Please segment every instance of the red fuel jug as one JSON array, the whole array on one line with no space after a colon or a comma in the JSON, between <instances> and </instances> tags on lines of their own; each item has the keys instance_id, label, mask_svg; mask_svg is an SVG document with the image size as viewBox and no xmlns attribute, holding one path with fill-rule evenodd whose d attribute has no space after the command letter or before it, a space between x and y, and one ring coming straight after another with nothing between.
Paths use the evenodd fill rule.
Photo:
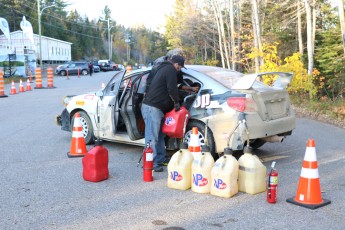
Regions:
<instances>
[{"instance_id":1,"label":"red fuel jug","mask_svg":"<svg viewBox=\"0 0 345 230\"><path fill-rule=\"evenodd\" d=\"M102 146L102 145L101 141L97 140L96 143L95 147L93 147L90 151L86 153L82 160L83 168L83 176L84 180L93 182L97 182L108 179L109 175L108 164L108 150Z\"/></svg>"},{"instance_id":2,"label":"red fuel jug","mask_svg":"<svg viewBox=\"0 0 345 230\"><path fill-rule=\"evenodd\" d=\"M186 125L189 118L189 113L187 109L183 106L181 106L179 111L175 111L175 109L171 110L170 112L166 113L163 126L162 128L162 132L168 136L174 138L181 138L183 137Z\"/></svg>"}]
</instances>

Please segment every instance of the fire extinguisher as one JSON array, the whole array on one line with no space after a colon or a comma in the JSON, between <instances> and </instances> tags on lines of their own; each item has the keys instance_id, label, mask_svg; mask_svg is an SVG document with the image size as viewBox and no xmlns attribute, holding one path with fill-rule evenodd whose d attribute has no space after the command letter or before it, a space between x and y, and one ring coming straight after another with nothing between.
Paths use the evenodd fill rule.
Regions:
<instances>
[{"instance_id":1,"label":"fire extinguisher","mask_svg":"<svg viewBox=\"0 0 345 230\"><path fill-rule=\"evenodd\" d=\"M153 169L153 150L151 147L151 143L149 142L143 152L143 179L145 182L149 182L153 181L153 177L152 173Z\"/></svg>"},{"instance_id":2,"label":"fire extinguisher","mask_svg":"<svg viewBox=\"0 0 345 230\"><path fill-rule=\"evenodd\" d=\"M270 203L276 203L277 199L277 195L278 179L278 172L275 168L276 161L273 161L271 166L271 170L268 175L267 186L267 192L266 190L267 196L267 202Z\"/></svg>"}]
</instances>

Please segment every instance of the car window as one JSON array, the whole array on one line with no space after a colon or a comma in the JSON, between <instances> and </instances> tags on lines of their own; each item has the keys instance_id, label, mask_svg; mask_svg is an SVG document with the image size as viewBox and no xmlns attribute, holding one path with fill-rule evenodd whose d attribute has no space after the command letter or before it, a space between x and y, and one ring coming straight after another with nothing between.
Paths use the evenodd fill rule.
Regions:
<instances>
[{"instance_id":1,"label":"car window","mask_svg":"<svg viewBox=\"0 0 345 230\"><path fill-rule=\"evenodd\" d=\"M75 67L75 64L71 64L67 67L71 68Z\"/></svg>"},{"instance_id":2,"label":"car window","mask_svg":"<svg viewBox=\"0 0 345 230\"><path fill-rule=\"evenodd\" d=\"M143 75L139 81L138 80L138 84L137 93L142 94L144 94L146 86L147 78L149 74L148 72L147 74Z\"/></svg>"}]
</instances>

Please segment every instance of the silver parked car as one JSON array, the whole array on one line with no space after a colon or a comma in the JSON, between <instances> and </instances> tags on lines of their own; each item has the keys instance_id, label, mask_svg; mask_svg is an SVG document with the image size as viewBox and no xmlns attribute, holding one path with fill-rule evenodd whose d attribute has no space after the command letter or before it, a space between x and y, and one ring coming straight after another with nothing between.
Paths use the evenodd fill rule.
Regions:
<instances>
[{"instance_id":1,"label":"silver parked car","mask_svg":"<svg viewBox=\"0 0 345 230\"><path fill-rule=\"evenodd\" d=\"M69 62L69 63L61 65L58 66L55 70L55 74L63 76L70 75L76 75L78 74L83 75L87 75L89 72L88 63L86 62Z\"/></svg>"},{"instance_id":2,"label":"silver parked car","mask_svg":"<svg viewBox=\"0 0 345 230\"><path fill-rule=\"evenodd\" d=\"M185 95L182 101L191 114L183 137L186 142L190 139L192 127L197 127L199 131L199 139L202 145L208 144L215 159L228 146L235 150L242 150L247 143L257 149L267 142L282 142L285 137L291 134L295 126L295 115L286 88L292 79L293 74L280 72L251 74L247 75L234 71L217 67L190 65L182 69L184 83L191 86L199 86L201 90L196 94ZM87 143L92 143L99 132L101 139L118 142L139 145L144 145L144 122L140 110L141 103L143 99L146 80L151 68L133 71L125 75L124 71L116 73L103 90L76 96L67 96L64 100L65 108L56 120L63 130L71 131L75 114L79 112L82 120L84 137ZM272 86L266 85L260 80L267 75L275 77ZM168 149L177 149L176 141L167 140Z\"/></svg>"}]
</instances>

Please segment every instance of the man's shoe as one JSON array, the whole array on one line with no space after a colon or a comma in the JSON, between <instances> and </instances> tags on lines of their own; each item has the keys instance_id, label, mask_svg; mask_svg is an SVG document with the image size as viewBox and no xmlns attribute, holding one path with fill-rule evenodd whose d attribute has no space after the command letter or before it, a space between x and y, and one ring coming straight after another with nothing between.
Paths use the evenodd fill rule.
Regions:
<instances>
[{"instance_id":1,"label":"man's shoe","mask_svg":"<svg viewBox=\"0 0 345 230\"><path fill-rule=\"evenodd\" d=\"M157 163L161 166L167 166L170 160L171 159L166 158L163 162Z\"/></svg>"},{"instance_id":2,"label":"man's shoe","mask_svg":"<svg viewBox=\"0 0 345 230\"><path fill-rule=\"evenodd\" d=\"M154 167L153 171L156 172L163 172L163 167L159 166L155 166L157 167Z\"/></svg>"}]
</instances>

